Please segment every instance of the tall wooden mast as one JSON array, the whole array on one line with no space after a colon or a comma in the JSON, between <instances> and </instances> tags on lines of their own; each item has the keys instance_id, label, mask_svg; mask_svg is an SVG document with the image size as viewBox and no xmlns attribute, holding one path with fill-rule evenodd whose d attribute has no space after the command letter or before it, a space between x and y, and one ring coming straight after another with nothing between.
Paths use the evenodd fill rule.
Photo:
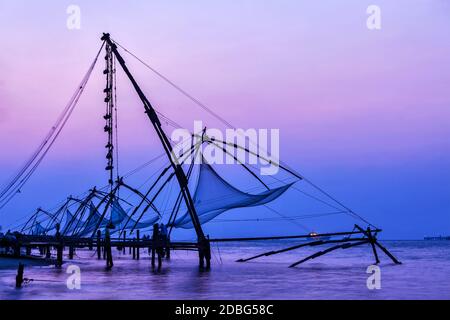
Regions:
<instances>
[{"instance_id":1,"label":"tall wooden mast","mask_svg":"<svg viewBox=\"0 0 450 320\"><path fill-rule=\"evenodd\" d=\"M162 128L161 123L155 110L143 92L130 72L124 60L118 51L116 45L111 41L109 33L104 33L101 40L106 42L111 48L113 54L116 56L117 60L128 77L137 93L144 105L145 111L155 130L162 144L168 158L173 168L189 213L193 223L199 242L203 242L205 238L195 207L192 197L188 188L188 180L184 172L173 151L173 149L167 136Z\"/></svg>"}]
</instances>

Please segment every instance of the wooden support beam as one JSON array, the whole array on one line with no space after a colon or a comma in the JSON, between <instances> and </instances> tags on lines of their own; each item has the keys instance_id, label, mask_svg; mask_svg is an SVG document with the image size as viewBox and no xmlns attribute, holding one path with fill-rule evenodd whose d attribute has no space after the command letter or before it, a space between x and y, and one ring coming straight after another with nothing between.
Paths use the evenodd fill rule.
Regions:
<instances>
[{"instance_id":1,"label":"wooden support beam","mask_svg":"<svg viewBox=\"0 0 450 320\"><path fill-rule=\"evenodd\" d=\"M97 257L99 261L101 258L101 231L99 230L97 230Z\"/></svg>"},{"instance_id":2,"label":"wooden support beam","mask_svg":"<svg viewBox=\"0 0 450 320\"><path fill-rule=\"evenodd\" d=\"M396 264L403 264L398 260L384 247L377 241L376 240L375 245L378 246L392 261Z\"/></svg>"},{"instance_id":3,"label":"wooden support beam","mask_svg":"<svg viewBox=\"0 0 450 320\"><path fill-rule=\"evenodd\" d=\"M376 261L375 264L379 264L380 262L376 248L375 243L376 240L375 239L369 226L367 229L367 233L372 249L374 256Z\"/></svg>"},{"instance_id":4,"label":"wooden support beam","mask_svg":"<svg viewBox=\"0 0 450 320\"><path fill-rule=\"evenodd\" d=\"M354 239L347 239L325 240L320 240L309 242L304 243L279 250L266 252L249 258L236 260L238 261L235 262L245 262L256 259L261 257L273 255L282 253L308 246L316 246L325 244L338 243L346 242L351 241L360 241L365 239L360 238L356 238Z\"/></svg>"},{"instance_id":5,"label":"wooden support beam","mask_svg":"<svg viewBox=\"0 0 450 320\"><path fill-rule=\"evenodd\" d=\"M213 242L231 242L254 241L274 240L291 239L304 239L311 238L311 235L304 235L282 236L259 237L237 238L229 238L211 239L208 241ZM354 231L350 232L346 232L326 233L314 235L318 238L323 237L345 236L349 236L359 234L365 234L365 231ZM381 229L375 229L374 232L381 232Z\"/></svg>"},{"instance_id":6,"label":"wooden support beam","mask_svg":"<svg viewBox=\"0 0 450 320\"><path fill-rule=\"evenodd\" d=\"M74 259L74 250L75 250L73 246L71 244L69 247L69 259L72 260Z\"/></svg>"},{"instance_id":7,"label":"wooden support beam","mask_svg":"<svg viewBox=\"0 0 450 320\"><path fill-rule=\"evenodd\" d=\"M359 242L353 243L348 242L343 244L334 246L326 249L322 251L318 252L303 259L290 265L289 267L291 268L303 263L309 260L314 259L323 255L341 248L344 249L361 245L369 243L368 242L368 240L364 240Z\"/></svg>"},{"instance_id":8,"label":"wooden support beam","mask_svg":"<svg viewBox=\"0 0 450 320\"><path fill-rule=\"evenodd\" d=\"M21 288L24 281L24 265L25 264L19 263L18 267L18 271L16 277L16 288Z\"/></svg>"},{"instance_id":9,"label":"wooden support beam","mask_svg":"<svg viewBox=\"0 0 450 320\"><path fill-rule=\"evenodd\" d=\"M354 226L358 229L358 230L363 231L366 236L372 238L373 244L373 245L378 247L396 264L401 264L401 262L394 257L388 250L379 243L375 237L373 237L371 232L366 231L359 226L357 225ZM379 231L376 230L372 230L375 234ZM378 256L376 255L377 260L378 260ZM367 229L370 230L370 228Z\"/></svg>"}]
</instances>

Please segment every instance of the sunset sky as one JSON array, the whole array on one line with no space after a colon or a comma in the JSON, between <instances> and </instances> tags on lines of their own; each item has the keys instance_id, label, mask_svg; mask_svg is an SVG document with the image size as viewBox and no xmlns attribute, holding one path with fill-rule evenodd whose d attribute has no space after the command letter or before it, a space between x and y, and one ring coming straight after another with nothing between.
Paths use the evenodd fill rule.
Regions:
<instances>
[{"instance_id":1,"label":"sunset sky","mask_svg":"<svg viewBox=\"0 0 450 320\"><path fill-rule=\"evenodd\" d=\"M110 32L113 38L149 63L237 127L248 128L280 128L281 159L328 191L354 210L384 229L384 239L420 239L426 235L450 234L450 2L445 0L413 1L350 0L340 1L257 0L237 1L57 1L0 0L0 185L5 184L41 141L71 96L101 45L101 32ZM104 152L103 111L104 63L102 54L86 91L66 128L44 162L19 196L0 212L0 224L3 228L28 215L37 207L51 207L70 194L78 194L95 185L106 183ZM162 151L137 96L123 76L119 74L118 97L120 117L121 165L125 172L150 159ZM208 126L221 128L221 124L202 111L124 53L130 68L156 108L189 129L195 120L203 120ZM366 7L375 3L381 8L382 30L368 30ZM68 5L79 5L81 12L81 30L69 30L66 25ZM234 235L245 234L245 228L235 227ZM269 233L268 228L262 225L260 235Z\"/></svg>"}]
</instances>

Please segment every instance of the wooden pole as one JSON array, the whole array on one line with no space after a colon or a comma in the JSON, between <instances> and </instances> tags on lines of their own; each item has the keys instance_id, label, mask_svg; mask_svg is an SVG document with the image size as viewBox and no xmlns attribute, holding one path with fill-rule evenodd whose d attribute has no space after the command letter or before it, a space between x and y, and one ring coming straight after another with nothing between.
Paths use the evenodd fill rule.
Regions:
<instances>
[{"instance_id":1,"label":"wooden pole","mask_svg":"<svg viewBox=\"0 0 450 320\"><path fill-rule=\"evenodd\" d=\"M108 33L104 33L101 40L106 42L110 46L120 65L132 84L141 100L144 105L144 109L158 136L168 157L178 182L185 201L187 210L191 218L193 226L196 232L198 240L204 240L205 238L202 227L195 206L194 201L188 187L188 180L184 171L176 159L172 156L173 148L168 138L161 125L158 115L150 102L147 98L129 70L123 58L117 50L117 45L112 42Z\"/></svg>"},{"instance_id":2,"label":"wooden pole","mask_svg":"<svg viewBox=\"0 0 450 320\"><path fill-rule=\"evenodd\" d=\"M57 249L57 260L56 264L58 268L62 267L63 263L63 248L62 244L58 244Z\"/></svg>"},{"instance_id":3,"label":"wooden pole","mask_svg":"<svg viewBox=\"0 0 450 320\"><path fill-rule=\"evenodd\" d=\"M367 234L367 231L366 231L359 226L357 225L355 225L355 227L363 232L369 237L372 237L372 238L373 242L374 245L379 247L395 264L400 264L402 263L398 260L384 247L371 235ZM376 233L379 231L377 230L371 230ZM367 229L370 230L370 228Z\"/></svg>"},{"instance_id":4,"label":"wooden pole","mask_svg":"<svg viewBox=\"0 0 450 320\"><path fill-rule=\"evenodd\" d=\"M140 247L139 243L140 239L140 230L137 230L137 244L138 244L136 248L136 259L139 260L140 260Z\"/></svg>"},{"instance_id":5,"label":"wooden pole","mask_svg":"<svg viewBox=\"0 0 450 320\"><path fill-rule=\"evenodd\" d=\"M167 238L166 251L166 256L167 260L170 260L171 251L169 250L171 250L170 245L170 237L168 234Z\"/></svg>"},{"instance_id":6,"label":"wooden pole","mask_svg":"<svg viewBox=\"0 0 450 320\"><path fill-rule=\"evenodd\" d=\"M99 229L97 232L97 255L99 261L101 258L101 232Z\"/></svg>"},{"instance_id":7,"label":"wooden pole","mask_svg":"<svg viewBox=\"0 0 450 320\"><path fill-rule=\"evenodd\" d=\"M69 247L69 259L72 260L73 260L74 256L74 248L71 244Z\"/></svg>"},{"instance_id":8,"label":"wooden pole","mask_svg":"<svg viewBox=\"0 0 450 320\"><path fill-rule=\"evenodd\" d=\"M14 253L14 257L20 257L21 253L21 247L20 243L16 243L13 248Z\"/></svg>"},{"instance_id":9,"label":"wooden pole","mask_svg":"<svg viewBox=\"0 0 450 320\"><path fill-rule=\"evenodd\" d=\"M111 241L110 232L108 226L105 232L104 250L106 258L106 268L107 270L111 270L113 266L112 248Z\"/></svg>"},{"instance_id":10,"label":"wooden pole","mask_svg":"<svg viewBox=\"0 0 450 320\"><path fill-rule=\"evenodd\" d=\"M372 234L371 228L369 226L367 229L367 233L372 249L376 262L376 264L379 264L380 262L376 248L375 244L375 240Z\"/></svg>"}]
</instances>

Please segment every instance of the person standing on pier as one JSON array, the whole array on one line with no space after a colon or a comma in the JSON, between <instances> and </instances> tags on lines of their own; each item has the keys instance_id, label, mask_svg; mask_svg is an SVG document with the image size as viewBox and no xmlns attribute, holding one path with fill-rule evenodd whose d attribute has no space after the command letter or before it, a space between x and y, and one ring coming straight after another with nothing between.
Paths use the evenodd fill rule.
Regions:
<instances>
[{"instance_id":1,"label":"person standing on pier","mask_svg":"<svg viewBox=\"0 0 450 320\"><path fill-rule=\"evenodd\" d=\"M114 226L111 224L113 223L109 223L105 229L105 248L104 248L106 256L106 266L107 270L111 270L113 266L113 260L112 255L111 242L110 229L114 229Z\"/></svg>"},{"instance_id":2,"label":"person standing on pier","mask_svg":"<svg viewBox=\"0 0 450 320\"><path fill-rule=\"evenodd\" d=\"M158 257L158 271L162 270L161 269L162 263L162 248L163 248L161 236L158 223L157 223L153 225L152 244L152 267L154 270L155 264L155 256L157 253Z\"/></svg>"}]
</instances>

